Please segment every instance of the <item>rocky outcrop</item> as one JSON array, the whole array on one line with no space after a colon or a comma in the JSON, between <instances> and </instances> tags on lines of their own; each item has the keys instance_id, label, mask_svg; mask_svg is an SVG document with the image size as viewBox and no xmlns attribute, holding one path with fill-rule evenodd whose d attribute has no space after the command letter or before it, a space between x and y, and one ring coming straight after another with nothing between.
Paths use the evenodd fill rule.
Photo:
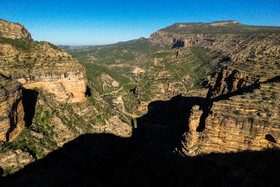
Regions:
<instances>
[{"instance_id":1,"label":"rocky outcrop","mask_svg":"<svg viewBox=\"0 0 280 187\"><path fill-rule=\"evenodd\" d=\"M280 124L278 120L280 116L278 106L279 108L279 103L275 105L270 105L270 103L259 98L258 97L258 92L248 94L246 96L235 96L225 101L214 102L212 107L205 121L205 127L202 132L198 132L193 126L196 127L200 125L201 115L202 111L197 108L193 109L189 125L190 130L185 135L185 141L183 141L183 151L186 155L193 156L200 154L218 153L237 152L245 150L258 151L270 148L279 148L280 146L279 142L280 138ZM255 100L249 100L249 98L255 98ZM280 95L278 91L276 95ZM279 82L277 85L280 86Z\"/></svg>"},{"instance_id":2,"label":"rocky outcrop","mask_svg":"<svg viewBox=\"0 0 280 187\"><path fill-rule=\"evenodd\" d=\"M200 43L206 39L207 37L207 35L201 34L190 34L186 35L178 34L174 34L170 35L170 33L162 31L158 31L150 35L149 41L153 43L153 44L166 45L173 47L171 48L184 47L192 47Z\"/></svg>"},{"instance_id":3,"label":"rocky outcrop","mask_svg":"<svg viewBox=\"0 0 280 187\"><path fill-rule=\"evenodd\" d=\"M0 109L1 113L0 120L0 140L5 141L12 141L21 131L24 128L25 124L24 117L24 113L22 97L22 89L21 84L16 81L13 81L8 79L1 75L0 76Z\"/></svg>"},{"instance_id":4,"label":"rocky outcrop","mask_svg":"<svg viewBox=\"0 0 280 187\"><path fill-rule=\"evenodd\" d=\"M207 97L209 98L238 91L238 90L247 86L251 86L259 81L259 78L258 78L252 73L238 70L234 68L230 67L223 67L217 72L212 75L214 76L209 77L208 86L209 88Z\"/></svg>"},{"instance_id":5,"label":"rocky outcrop","mask_svg":"<svg viewBox=\"0 0 280 187\"><path fill-rule=\"evenodd\" d=\"M22 25L18 23L14 23L10 22L0 19L0 37L2 37L14 39L24 38L31 39L31 35L26 28Z\"/></svg>"},{"instance_id":6,"label":"rocky outcrop","mask_svg":"<svg viewBox=\"0 0 280 187\"><path fill-rule=\"evenodd\" d=\"M48 93L49 93L51 98L60 102L66 102L70 103L81 102L85 101L86 83L85 70L83 66L79 64L77 60L73 58L67 53L53 48L52 45L46 42L36 43L38 49L32 53L23 53L17 50L12 46L8 44L5 44L5 49L10 48L14 49L12 54L12 49L9 53L11 54L8 56L4 56L0 57L1 64L0 73L6 76L18 81L23 84L23 87L27 89L32 89L37 88L42 89ZM5 52L3 49L2 51L3 55Z\"/></svg>"},{"instance_id":7,"label":"rocky outcrop","mask_svg":"<svg viewBox=\"0 0 280 187\"><path fill-rule=\"evenodd\" d=\"M30 35L23 25L7 22L0 19L0 37L12 38L10 39L2 40L0 44L0 66L1 84L0 101L1 105L0 110L0 140L5 141L12 141L22 130L25 126L25 123L32 124L32 120L36 104L37 94L38 89L43 91L49 101L68 103L84 102L86 99L85 95L87 82L84 67L75 59L68 54L57 47L47 42L36 42L32 40ZM23 101L23 93L22 89L27 90L24 98L28 100ZM24 38L20 40L11 40L11 39Z\"/></svg>"},{"instance_id":8,"label":"rocky outcrop","mask_svg":"<svg viewBox=\"0 0 280 187\"><path fill-rule=\"evenodd\" d=\"M42 89L52 96L52 98L60 102L65 102L69 103L82 102L86 100L85 94L86 90L86 83L85 71L83 67L75 59L71 58L69 61L65 61L57 62L55 68L52 61L51 64L37 64L29 69L29 73L21 74L24 76L19 77L15 76L16 79L23 84L23 87L27 89L32 89L37 88Z\"/></svg>"},{"instance_id":9,"label":"rocky outcrop","mask_svg":"<svg viewBox=\"0 0 280 187\"><path fill-rule=\"evenodd\" d=\"M32 155L27 152L24 152L20 149L16 149L18 150L9 151L1 155L0 156L0 164L1 168L8 170L9 170L15 166L19 167L17 169L12 172L18 171L18 170L23 168L26 164L28 164L33 161L35 160L32 156Z\"/></svg>"},{"instance_id":10,"label":"rocky outcrop","mask_svg":"<svg viewBox=\"0 0 280 187\"><path fill-rule=\"evenodd\" d=\"M194 105L196 106L193 106L190 112L191 112L191 114L189 118L189 125L188 123L189 128L188 132L185 135L185 141L183 144L185 154L190 155L196 154L196 149L194 149L197 145L201 136L201 133L196 131L200 123L201 116L203 113L202 109L201 111L199 105Z\"/></svg>"},{"instance_id":11,"label":"rocky outcrop","mask_svg":"<svg viewBox=\"0 0 280 187\"><path fill-rule=\"evenodd\" d=\"M276 98L280 97L280 76L260 82L251 75L227 68L213 76L210 82L210 88L208 94L208 99L205 100L205 103L200 105L200 108L196 107L192 109L188 124L189 130L184 136L185 140L182 144L184 153L190 156L194 156L200 154L206 154L214 152L224 153L229 152L237 152L244 150L259 151L268 148L279 148L280 132L280 125L279 121L280 115L279 109L280 105ZM201 108L209 107L209 109L202 112Z\"/></svg>"}]
</instances>

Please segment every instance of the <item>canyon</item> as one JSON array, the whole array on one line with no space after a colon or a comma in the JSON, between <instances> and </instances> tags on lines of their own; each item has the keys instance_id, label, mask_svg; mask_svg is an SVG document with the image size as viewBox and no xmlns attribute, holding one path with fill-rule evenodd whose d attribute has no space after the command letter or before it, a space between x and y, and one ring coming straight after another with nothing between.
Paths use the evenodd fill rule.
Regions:
<instances>
[{"instance_id":1,"label":"canyon","mask_svg":"<svg viewBox=\"0 0 280 187\"><path fill-rule=\"evenodd\" d=\"M82 48L57 47L47 42L37 42L32 40L29 32L21 25L0 20L0 78L1 83L0 96L1 109L0 124L0 136L1 142L0 165L4 170L6 184L21 185L33 178L33 185L64 184L104 185L106 186L126 184L131 185L137 184L152 186L161 184L184 185L186 178L190 185L216 184L234 186L275 185L279 183L278 174L280 127L280 49L280 27L249 26L233 21L223 21L208 23L177 23L153 33L148 39L143 38L127 42L104 46L90 46Z\"/></svg>"}]
</instances>

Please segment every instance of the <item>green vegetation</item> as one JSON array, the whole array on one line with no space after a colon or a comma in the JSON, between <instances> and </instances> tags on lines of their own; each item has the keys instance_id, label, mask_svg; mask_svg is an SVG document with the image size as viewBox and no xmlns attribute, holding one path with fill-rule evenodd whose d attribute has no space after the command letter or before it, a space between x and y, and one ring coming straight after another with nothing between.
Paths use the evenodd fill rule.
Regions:
<instances>
[{"instance_id":1,"label":"green vegetation","mask_svg":"<svg viewBox=\"0 0 280 187\"><path fill-rule=\"evenodd\" d=\"M69 50L66 50L71 53L72 56L78 59L82 62L93 61L96 63L101 64L115 64L117 59L121 62L132 63L132 62L135 58L141 54L149 54L157 51L160 49L168 49L168 47L163 48L158 45L153 45L146 39L139 39L127 44L114 45L104 46L98 46L81 48ZM94 60L91 60L89 56L95 57L94 58Z\"/></svg>"},{"instance_id":2,"label":"green vegetation","mask_svg":"<svg viewBox=\"0 0 280 187\"><path fill-rule=\"evenodd\" d=\"M200 47L193 47L189 49L191 50L191 52L203 63L209 63L209 62L211 58L209 54L208 54L206 50Z\"/></svg>"},{"instance_id":3,"label":"green vegetation","mask_svg":"<svg viewBox=\"0 0 280 187\"><path fill-rule=\"evenodd\" d=\"M3 153L9 150L15 150L20 149L23 151L27 152L33 156L35 158L42 158L44 155L43 150L39 147L36 146L36 139L32 136L30 136L30 130L25 128L17 138L17 140L11 143L7 143L3 145L2 144L1 150L0 152ZM26 138L27 137L29 138Z\"/></svg>"},{"instance_id":4,"label":"green vegetation","mask_svg":"<svg viewBox=\"0 0 280 187\"><path fill-rule=\"evenodd\" d=\"M45 42L49 44L51 48L56 49L54 50L62 51L62 49L55 45L51 43L47 42Z\"/></svg>"},{"instance_id":5,"label":"green vegetation","mask_svg":"<svg viewBox=\"0 0 280 187\"><path fill-rule=\"evenodd\" d=\"M0 38L0 43L7 44L9 44L13 46L18 50L24 53L28 53L33 52L37 49L38 49L38 43L40 42L35 42L35 41L24 38L16 39L12 39L1 37Z\"/></svg>"},{"instance_id":6,"label":"green vegetation","mask_svg":"<svg viewBox=\"0 0 280 187\"><path fill-rule=\"evenodd\" d=\"M27 38L13 39L2 37L0 37L0 43L5 44L9 44L13 46L18 50L23 53L29 53L34 52L39 49L42 44L46 43L52 48L59 51L63 51L60 48L48 42L39 42L28 39Z\"/></svg>"},{"instance_id":7,"label":"green vegetation","mask_svg":"<svg viewBox=\"0 0 280 187\"><path fill-rule=\"evenodd\" d=\"M176 55L176 52L161 52L157 53L153 53L152 56L153 57L162 58L163 57Z\"/></svg>"},{"instance_id":8,"label":"green vegetation","mask_svg":"<svg viewBox=\"0 0 280 187\"><path fill-rule=\"evenodd\" d=\"M210 61L213 60L213 55L204 49L199 47L175 49L171 49L167 46L154 45L146 39L142 39L132 41L125 43L103 46L77 48L65 48L73 57L77 58L86 69L88 84L90 88L99 93L107 103L112 98L122 96L126 111L132 114L143 115L138 110L138 106L143 102L150 102L152 98L159 94L159 85L166 85L171 83L174 88L163 96L169 98L177 94L186 94L188 90L199 88L202 79L207 77L216 68L216 63ZM119 83L119 87L108 87L103 85L111 84L104 80L103 75L109 75L111 78ZM139 90L139 95L135 96L129 91L137 86ZM136 67L146 71L141 73L132 73ZM155 58L158 58L158 65L154 64ZM178 51L180 54L177 56ZM113 106L110 107L114 110Z\"/></svg>"}]
</instances>

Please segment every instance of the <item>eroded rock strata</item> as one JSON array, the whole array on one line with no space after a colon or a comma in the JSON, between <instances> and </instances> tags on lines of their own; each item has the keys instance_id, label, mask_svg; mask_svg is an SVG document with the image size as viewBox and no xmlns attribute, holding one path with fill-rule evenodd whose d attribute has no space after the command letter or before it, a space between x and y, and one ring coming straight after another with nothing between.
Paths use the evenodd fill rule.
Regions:
<instances>
[{"instance_id":1,"label":"eroded rock strata","mask_svg":"<svg viewBox=\"0 0 280 187\"><path fill-rule=\"evenodd\" d=\"M44 90L48 93L53 95L53 99L54 99L60 102L66 102L70 103L79 102L85 101L86 83L85 71L83 67L73 58L68 54L52 47L52 45L46 42L42 42L40 43L34 42L35 47L34 51L27 53L23 53L12 46L7 44L3 45L3 49L7 48L11 48L14 50L9 52L13 54L6 56L3 55L0 57L1 61L1 73L13 79L18 81L22 84L24 88L29 89L40 88ZM5 53L5 50L2 50L2 53Z\"/></svg>"},{"instance_id":2,"label":"eroded rock strata","mask_svg":"<svg viewBox=\"0 0 280 187\"><path fill-rule=\"evenodd\" d=\"M267 27L259 27L243 25L234 21L227 21L223 22L175 24L152 34L149 40L155 44L167 45L180 51L180 48L197 47L202 47L212 53L218 53L222 58L218 64L219 69L208 78L207 82L208 92L206 97L205 104L199 105L201 108L193 108L188 124L189 130L184 136L183 147L183 152L188 155L194 156L200 154L215 152L237 152L241 150L262 150L268 148L279 148L279 123L277 119L280 119L279 103L277 99L280 95L279 86L279 68L280 42L279 44L280 31L278 27L271 28Z\"/></svg>"},{"instance_id":3,"label":"eroded rock strata","mask_svg":"<svg viewBox=\"0 0 280 187\"><path fill-rule=\"evenodd\" d=\"M2 37L14 39L24 38L31 39L31 35L26 28L22 25L18 23L9 22L4 20L0 19L0 37Z\"/></svg>"},{"instance_id":4,"label":"eroded rock strata","mask_svg":"<svg viewBox=\"0 0 280 187\"><path fill-rule=\"evenodd\" d=\"M0 74L0 109L1 113L0 120L0 140L3 141L12 141L21 131L25 127L24 114L25 116L23 105L22 85L19 82L10 80Z\"/></svg>"},{"instance_id":5,"label":"eroded rock strata","mask_svg":"<svg viewBox=\"0 0 280 187\"><path fill-rule=\"evenodd\" d=\"M31 50L8 44L1 45L3 75L23 83L24 89L36 89L39 93L36 121L18 142L25 145L35 145L22 152L16 147L1 156L0 160L11 162L0 165L5 169L17 165L13 172L29 162L42 158L8 178L7 181L17 184L25 182L34 177L34 185L49 184L76 184L95 185L138 184L156 186L163 184L182 186L186 184L195 185L247 186L261 184L271 185L280 184L277 178L280 168L276 165L279 155L280 104L278 100L280 96L279 58L280 54L280 27L260 27L243 25L235 21L224 21L209 23L178 23L152 34L149 40L141 39L124 44L108 46L88 47L76 50L72 53L80 57L90 74L89 80L94 96L85 102L68 106L55 101L68 102L76 102L75 98L80 98L73 88L67 88L67 84L83 85L84 70L68 55L46 42L30 43ZM64 71L72 72L66 75Z\"/></svg>"},{"instance_id":6,"label":"eroded rock strata","mask_svg":"<svg viewBox=\"0 0 280 187\"><path fill-rule=\"evenodd\" d=\"M25 110L35 110L36 101L36 97L26 96L25 98L30 98L31 100L25 101L27 107L23 108L22 93L22 89L36 92L36 90L43 90L49 99L63 103L71 103L84 102L86 99L85 95L87 82L85 75L85 70L76 59L72 58L68 53L62 51L55 46L47 42L37 42L32 40L28 31L21 24L7 22L3 20L0 20L0 36L2 37L0 43L0 66L1 82L3 82L1 89L1 126L1 141L12 141L21 131L25 125L25 121L28 120L31 126L32 119ZM34 103L34 106L28 108L28 103ZM34 111L32 111L33 115L34 117Z\"/></svg>"},{"instance_id":7,"label":"eroded rock strata","mask_svg":"<svg viewBox=\"0 0 280 187\"><path fill-rule=\"evenodd\" d=\"M238 152L242 150L260 151L269 148L279 148L279 144L280 134L279 129L280 125L279 120L280 116L279 109L279 103L272 105L269 101L263 100L260 94L266 89L269 89L269 84L261 84L260 90L255 90L250 93L230 97L229 99L217 101L211 104L211 108L207 113L206 119L203 119L202 110L197 108L191 112L196 118L189 125L190 129L195 129L191 126L198 127L201 125L204 127L200 130L197 128L195 130L191 130L185 134L185 141L182 142L183 147L183 152L188 155L194 156L200 154L219 153L234 152ZM280 86L280 83L275 83L277 88ZM277 90L277 97L279 94L279 90ZM202 124L200 120L204 120Z\"/></svg>"}]
</instances>

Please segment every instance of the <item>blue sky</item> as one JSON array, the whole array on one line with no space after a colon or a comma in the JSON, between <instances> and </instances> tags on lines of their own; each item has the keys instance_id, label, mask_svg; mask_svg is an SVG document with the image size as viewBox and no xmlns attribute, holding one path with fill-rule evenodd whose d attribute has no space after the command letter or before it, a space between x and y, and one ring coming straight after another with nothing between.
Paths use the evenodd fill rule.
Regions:
<instances>
[{"instance_id":1,"label":"blue sky","mask_svg":"<svg viewBox=\"0 0 280 187\"><path fill-rule=\"evenodd\" d=\"M153 32L177 22L208 22L224 20L236 20L243 24L254 25L265 25L280 26L280 5L279 0L239 0L234 1L224 0L214 0L210 1L202 0L199 1L193 0L103 0L38 0L0 0L0 18L6 20L23 24L31 33L33 39L40 41L48 41L55 44L84 45L95 45L113 43L120 41L125 41L142 37L148 37Z\"/></svg>"}]
</instances>

